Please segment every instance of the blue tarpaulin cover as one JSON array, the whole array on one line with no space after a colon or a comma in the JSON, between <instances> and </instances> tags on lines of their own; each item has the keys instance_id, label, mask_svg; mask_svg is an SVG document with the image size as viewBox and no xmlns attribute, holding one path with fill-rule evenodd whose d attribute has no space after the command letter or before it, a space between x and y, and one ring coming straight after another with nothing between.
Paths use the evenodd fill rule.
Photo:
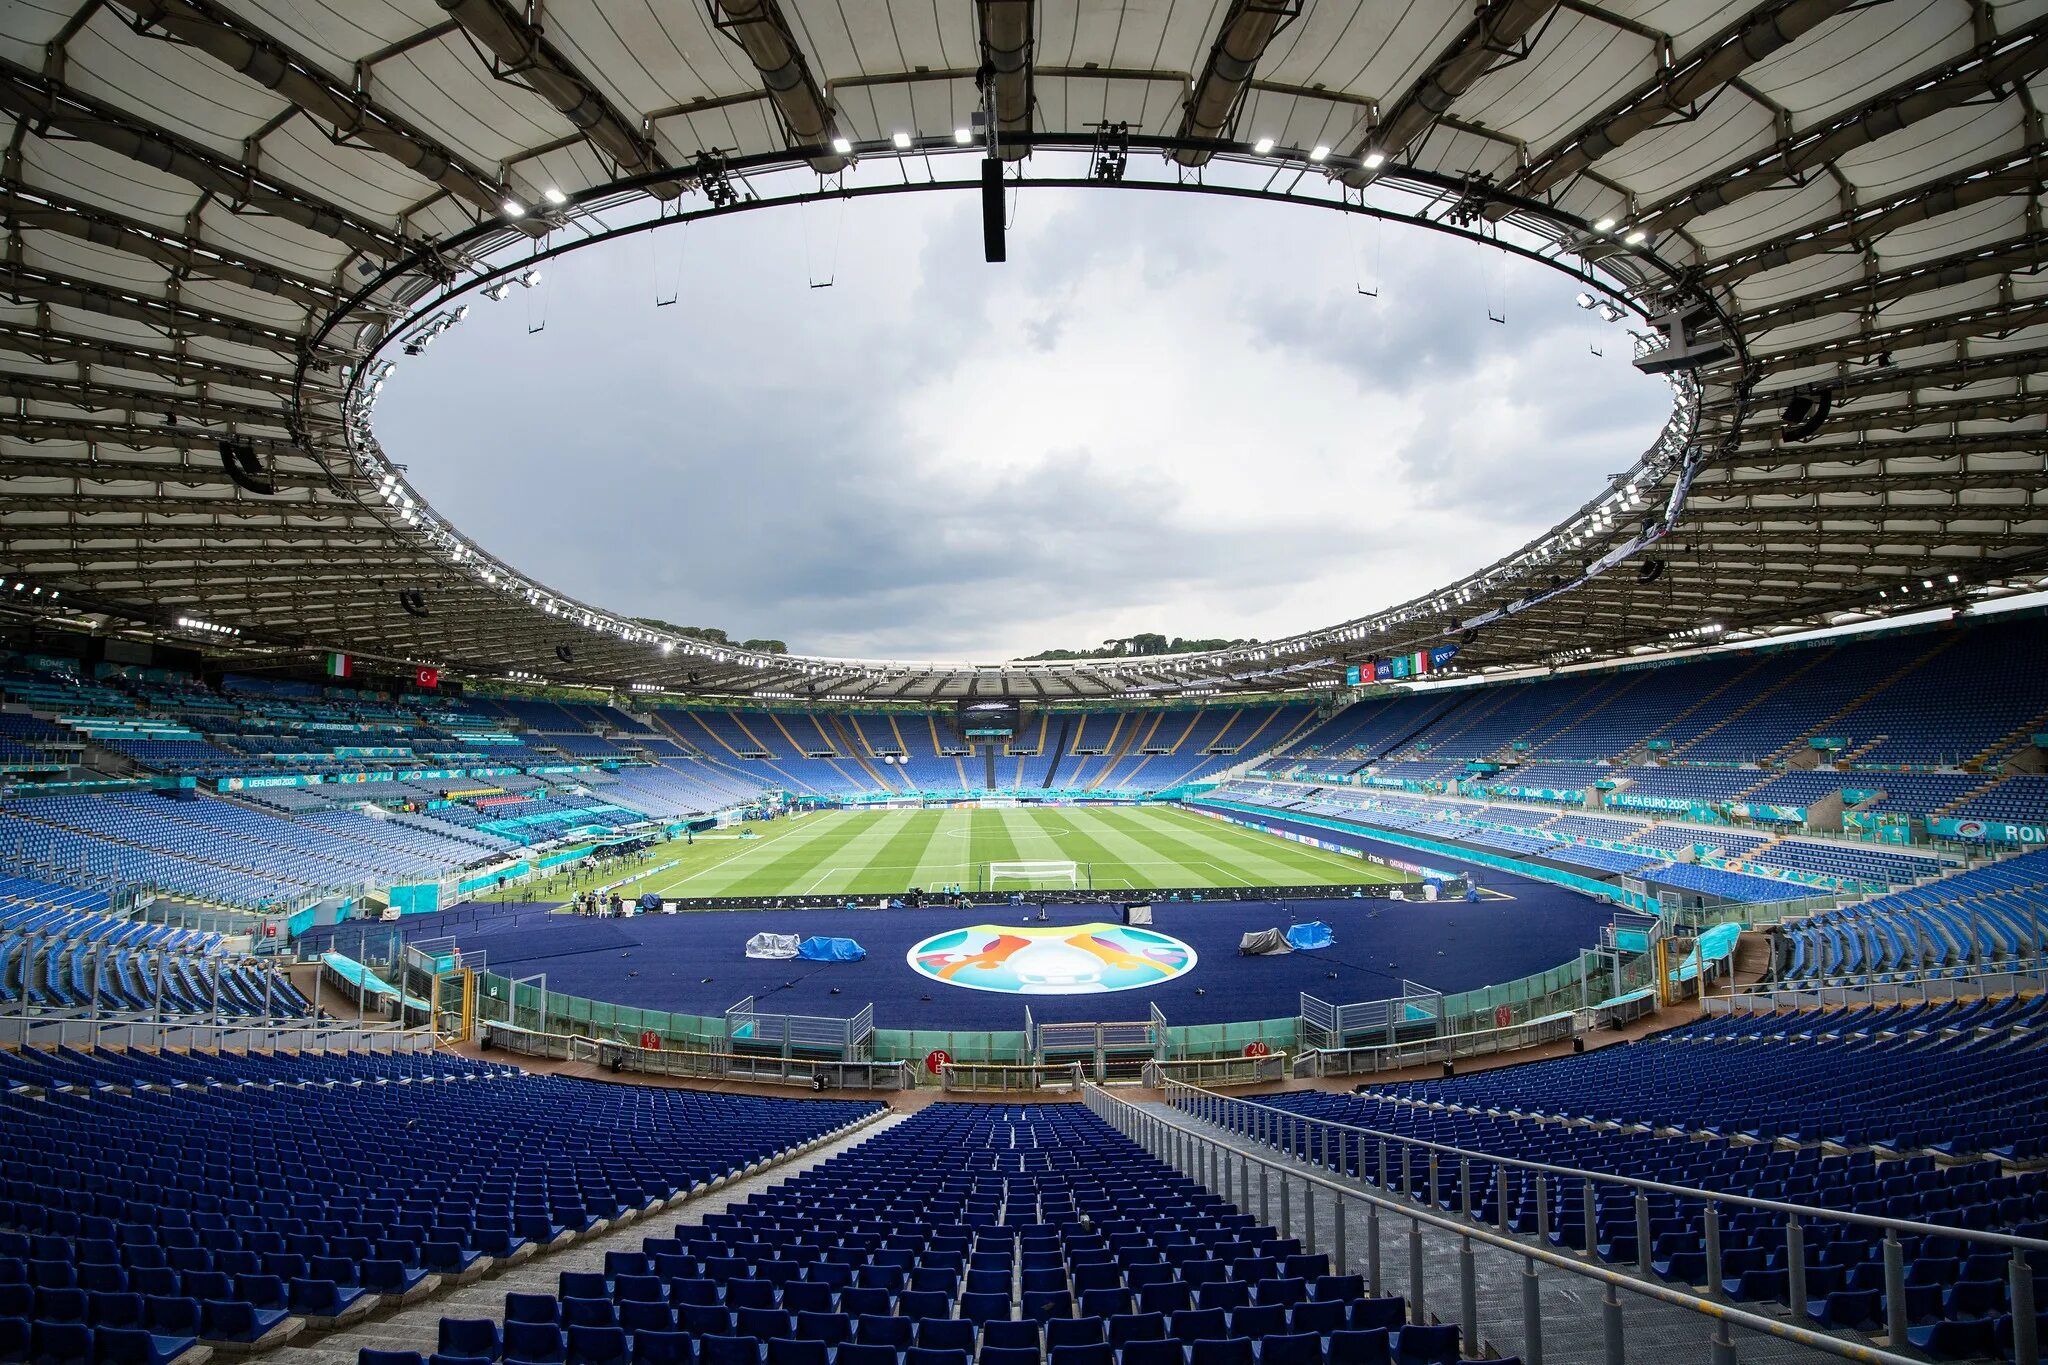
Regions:
<instances>
[{"instance_id":1,"label":"blue tarpaulin cover","mask_svg":"<svg viewBox=\"0 0 2048 1365\"><path fill-rule=\"evenodd\" d=\"M811 937L803 940L799 947L797 956L804 960L832 962L850 962L862 960L866 955L865 950L855 940L838 937Z\"/></svg>"},{"instance_id":2,"label":"blue tarpaulin cover","mask_svg":"<svg viewBox=\"0 0 2048 1365\"><path fill-rule=\"evenodd\" d=\"M1334 944L1334 933L1327 924L1319 921L1312 921L1290 926L1286 932L1286 938L1290 946L1297 950L1312 950L1326 948Z\"/></svg>"}]
</instances>

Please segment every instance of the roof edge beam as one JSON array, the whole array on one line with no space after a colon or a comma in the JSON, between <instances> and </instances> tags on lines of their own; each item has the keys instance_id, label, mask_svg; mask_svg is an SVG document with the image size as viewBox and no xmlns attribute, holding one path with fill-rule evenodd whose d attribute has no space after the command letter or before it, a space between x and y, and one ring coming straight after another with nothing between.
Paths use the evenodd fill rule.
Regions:
<instances>
[{"instance_id":1,"label":"roof edge beam","mask_svg":"<svg viewBox=\"0 0 2048 1365\"><path fill-rule=\"evenodd\" d=\"M13 63L0 58L0 109L41 131L54 130L101 147L188 182L230 203L265 212L384 260L399 260L409 249L401 237L292 186L265 178L247 165L229 163L149 123L55 85Z\"/></svg>"},{"instance_id":2,"label":"roof edge beam","mask_svg":"<svg viewBox=\"0 0 2048 1365\"><path fill-rule=\"evenodd\" d=\"M64 363L153 374L187 386L208 385L252 389L289 395L295 388L291 374L268 372L191 355L138 346L122 341L0 321L0 350L51 363ZM326 386L310 379L308 387L324 391Z\"/></svg>"},{"instance_id":3,"label":"roof edge beam","mask_svg":"<svg viewBox=\"0 0 2048 1365\"><path fill-rule=\"evenodd\" d=\"M752 62L762 81L792 143L801 146L827 148L837 134L835 112L812 72L794 32L776 0L715 0L724 28ZM810 158L810 165L821 174L834 174L850 163L847 157L828 150Z\"/></svg>"},{"instance_id":4,"label":"roof edge beam","mask_svg":"<svg viewBox=\"0 0 2048 1365\"><path fill-rule=\"evenodd\" d=\"M593 146L628 174L645 174L662 170L666 164L653 143L553 47L533 24L510 10L503 0L436 0L437 4L514 76L558 110ZM648 192L664 200L677 198L684 190L680 180L663 180L647 186Z\"/></svg>"},{"instance_id":5,"label":"roof edge beam","mask_svg":"<svg viewBox=\"0 0 2048 1365\"><path fill-rule=\"evenodd\" d=\"M243 319L201 311L188 305L64 278L18 265L0 263L0 294L141 322L171 335L195 334L287 355L298 355L304 339ZM323 347L314 354L329 361L347 359L348 352Z\"/></svg>"},{"instance_id":6,"label":"roof edge beam","mask_svg":"<svg viewBox=\"0 0 2048 1365\"><path fill-rule=\"evenodd\" d=\"M1701 276L1708 285L1724 288L1748 277L1821 254L1872 241L1896 229L1936 218L1975 204L2008 196L2038 193L2048 182L2048 146L2034 145L2017 154L1998 157L1910 189L1857 212L1808 223L1767 242L1745 249L1742 253L1705 266Z\"/></svg>"},{"instance_id":7,"label":"roof edge beam","mask_svg":"<svg viewBox=\"0 0 2048 1365\"><path fill-rule=\"evenodd\" d=\"M321 74L315 67L266 35L250 32L203 0L111 0L134 14L142 26L157 28L174 41L200 51L259 86L274 93L345 138L351 139L472 205L486 215L496 215L513 192L463 163L459 158L349 88Z\"/></svg>"},{"instance_id":8,"label":"roof edge beam","mask_svg":"<svg viewBox=\"0 0 2048 1365\"><path fill-rule=\"evenodd\" d=\"M226 252L101 209L73 202L37 189L0 185L0 218L25 228L51 231L141 259L151 261L181 275L218 280L290 300L312 310L324 312L339 305L343 295L321 284L289 273L266 262L234 258Z\"/></svg>"},{"instance_id":9,"label":"roof edge beam","mask_svg":"<svg viewBox=\"0 0 2048 1365\"><path fill-rule=\"evenodd\" d=\"M1849 8L1855 0L1778 0L1752 11L1738 24L1673 67L1667 68L1539 157L1505 184L1525 194L1538 194L1568 179L1604 156L1710 96L1758 62L1788 46L1821 23Z\"/></svg>"},{"instance_id":10,"label":"roof edge beam","mask_svg":"<svg viewBox=\"0 0 2048 1365\"><path fill-rule=\"evenodd\" d=\"M1738 321L1750 335L1832 314L1866 311L1922 292L2014 272L2030 272L2048 260L2048 232L2031 232L2025 236L1879 274L1858 282L1808 294L1744 314Z\"/></svg>"},{"instance_id":11,"label":"roof edge beam","mask_svg":"<svg viewBox=\"0 0 2048 1365\"><path fill-rule=\"evenodd\" d=\"M2017 29L1989 51L1977 50L1964 59L1949 61L1895 86L1860 109L1850 110L1709 177L1690 190L1651 209L1635 226L1653 236L1676 230L1695 219L1826 164L1942 112L1992 94L2048 68L2048 16Z\"/></svg>"},{"instance_id":12,"label":"roof edge beam","mask_svg":"<svg viewBox=\"0 0 2048 1365\"><path fill-rule=\"evenodd\" d=\"M1435 61L1415 85L1390 107L1383 122L1347 148L1348 155L1366 160L1375 156L1390 160L1400 156L1435 124L1468 89L1527 38L1532 30L1555 11L1558 0L1494 0ZM1343 174L1344 183L1358 189L1371 182L1374 169L1362 165Z\"/></svg>"},{"instance_id":13,"label":"roof edge beam","mask_svg":"<svg viewBox=\"0 0 2048 1365\"><path fill-rule=\"evenodd\" d=\"M1285 0L1232 0L1203 68L1187 96L1178 136L1208 141L1226 138L1252 82L1256 67L1276 34L1300 14L1299 5ZM1213 154L1206 148L1177 148L1172 157L1183 166L1198 167L1206 164ZM992 0L982 0L985 11Z\"/></svg>"}]
</instances>

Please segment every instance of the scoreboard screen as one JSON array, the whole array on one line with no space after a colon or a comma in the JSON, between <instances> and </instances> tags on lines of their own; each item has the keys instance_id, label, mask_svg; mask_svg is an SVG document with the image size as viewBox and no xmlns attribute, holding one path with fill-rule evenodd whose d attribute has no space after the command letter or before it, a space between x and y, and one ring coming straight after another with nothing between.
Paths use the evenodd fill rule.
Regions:
<instances>
[{"instance_id":1,"label":"scoreboard screen","mask_svg":"<svg viewBox=\"0 0 2048 1365\"><path fill-rule=\"evenodd\" d=\"M1017 737L1021 722L1021 704L1014 699L991 699L965 699L956 703L955 723L961 737L967 740L990 739L1008 740Z\"/></svg>"}]
</instances>

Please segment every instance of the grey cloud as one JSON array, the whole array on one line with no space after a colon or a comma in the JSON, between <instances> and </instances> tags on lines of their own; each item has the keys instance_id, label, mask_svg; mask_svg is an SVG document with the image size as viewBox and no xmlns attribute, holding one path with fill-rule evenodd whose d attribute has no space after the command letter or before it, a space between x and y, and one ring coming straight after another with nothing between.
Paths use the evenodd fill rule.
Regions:
<instances>
[{"instance_id":1,"label":"grey cloud","mask_svg":"<svg viewBox=\"0 0 2048 1365\"><path fill-rule=\"evenodd\" d=\"M672 238L572 257L553 272L546 333L528 338L518 300L477 307L465 328L401 370L379 410L380 433L427 497L490 550L555 587L607 606L838 653L946 657L1022 652L1140 629L1209 634L1219 617L1265 622L1258 635L1323 623L1271 617L1304 578L1327 581L1346 614L1390 601L1389 562L1437 580L1475 566L1479 555L1420 526L1350 512L1247 466L1245 496L1299 501L1300 537L1229 521L1189 526L1174 486L1106 465L1081 431L1019 479L959 468L940 478L917 477L893 406L917 379L973 370L990 334L1022 327L1031 346L1056 355L1090 278L1108 264L1161 291L1222 288L1259 344L1338 365L1369 394L1451 394L1435 426L1393 453L1435 506L1496 530L1545 520L1632 456L1661 419L1614 385L1547 385L1539 365L1517 385L1528 421L1506 442L1432 443L1456 417L1456 385L1482 383L1504 348L1584 346L1566 291L1515 281L1508 329L1492 328L1454 258L1428 252L1412 265L1390 235L1385 259L1404 273L1378 308L1352 296L1338 278L1307 284L1289 267L1344 260L1318 216L1138 193L1026 196L1025 252L1000 270L982 265L972 200L952 194L849 207L840 223L838 283L808 290L801 228L794 216L750 215L682 238L682 300L654 309L655 277L676 255ZM1058 393L1014 393L992 381L985 422L1060 400ZM1022 292L1024 316L999 311Z\"/></svg>"}]
</instances>

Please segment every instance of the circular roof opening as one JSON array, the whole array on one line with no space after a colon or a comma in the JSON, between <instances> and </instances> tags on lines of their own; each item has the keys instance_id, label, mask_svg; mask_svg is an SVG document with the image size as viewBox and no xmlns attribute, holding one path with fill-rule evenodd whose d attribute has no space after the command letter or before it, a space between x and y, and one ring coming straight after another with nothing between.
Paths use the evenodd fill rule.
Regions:
<instances>
[{"instance_id":1,"label":"circular roof opening","mask_svg":"<svg viewBox=\"0 0 2048 1365\"><path fill-rule=\"evenodd\" d=\"M1267 639L1401 601L1507 553L1555 523L1645 449L1672 408L1668 387L1632 369L1626 328L1576 305L1570 277L1508 253L1392 222L1228 198L1041 188L1014 198L1009 263L982 264L976 203L957 193L833 201L665 227L548 260L534 285L474 296L461 329L402 366L377 410L377 435L415 489L484 548L547 584L624 614L851 658L1020 657L1154 632L1195 641Z\"/></svg>"}]
</instances>

